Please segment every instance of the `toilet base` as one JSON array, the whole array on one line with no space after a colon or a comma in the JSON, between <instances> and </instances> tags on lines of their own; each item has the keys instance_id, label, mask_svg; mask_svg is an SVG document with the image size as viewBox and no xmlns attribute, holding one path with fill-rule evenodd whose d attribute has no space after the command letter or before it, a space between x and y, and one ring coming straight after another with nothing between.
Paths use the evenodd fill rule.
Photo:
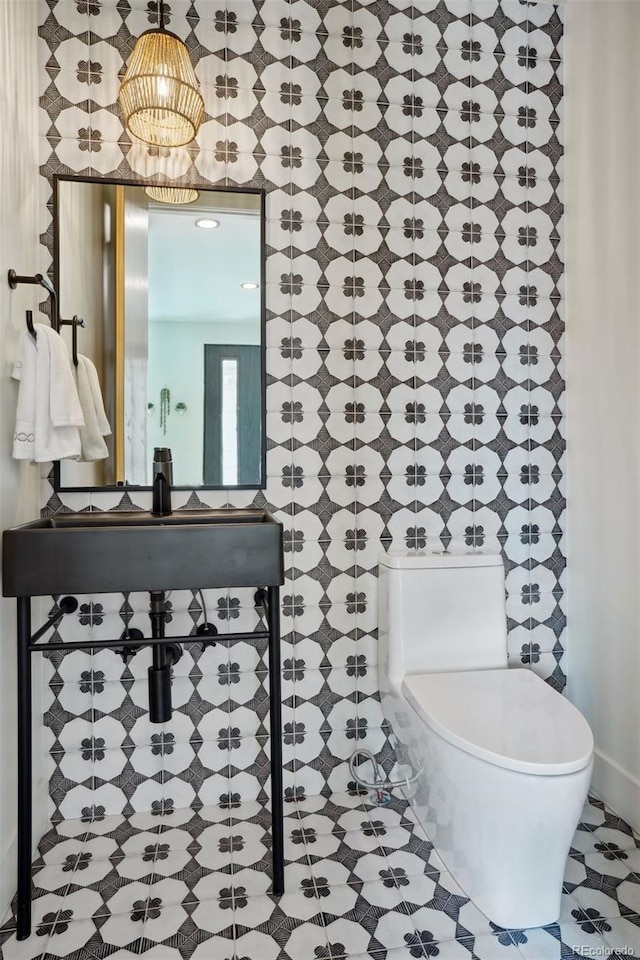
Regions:
<instances>
[{"instance_id":1,"label":"toilet base","mask_svg":"<svg viewBox=\"0 0 640 960\"><path fill-rule=\"evenodd\" d=\"M478 758L443 739L422 720L402 695L387 692L383 697L384 712L392 724L402 750L416 770L424 769L409 799L425 829L449 871L473 902L494 924L511 929L541 926L557 921L561 905L562 883L569 849L588 792L593 762L579 772L556 776L531 775L499 767Z\"/></svg>"}]
</instances>

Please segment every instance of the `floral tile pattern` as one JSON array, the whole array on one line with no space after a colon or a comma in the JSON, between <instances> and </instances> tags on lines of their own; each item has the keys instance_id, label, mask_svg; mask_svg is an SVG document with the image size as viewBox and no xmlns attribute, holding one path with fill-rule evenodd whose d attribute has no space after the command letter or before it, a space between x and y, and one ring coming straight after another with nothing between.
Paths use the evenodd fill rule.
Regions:
<instances>
[{"instance_id":1,"label":"floral tile pattern","mask_svg":"<svg viewBox=\"0 0 640 960\"><path fill-rule=\"evenodd\" d=\"M358 742L393 764L378 702L376 634L376 573L378 552L391 547L501 550L506 564L510 662L538 672L558 689L564 689L564 527L562 175L562 5L515 0L166 0L170 27L186 40L202 87L207 116L194 145L174 151L150 150L125 134L116 102L120 77L137 35L157 22L157 0L40 0L40 91L43 225L40 270L52 269L52 177L58 172L177 183L264 187L267 203L267 483L264 492L187 493L177 507L266 505L284 525L286 570L283 604L286 786L325 795L348 788L346 760ZM93 804L127 815L159 806L212 805L230 791L247 801L267 801L265 651L221 643L215 648L190 647L176 670L174 720L162 730L150 730L146 718L145 652L124 665L115 654L52 656L48 664L51 695L45 719L50 750L52 817L79 817ZM60 624L61 637L106 638L130 629L149 630L146 596L81 597L79 612ZM190 591L172 595L172 631L190 633L206 618L224 630L256 623L252 597L239 591L212 592L204 598ZM148 508L147 493L54 494L46 482L43 511Z\"/></svg>"},{"instance_id":2,"label":"floral tile pattern","mask_svg":"<svg viewBox=\"0 0 640 960\"><path fill-rule=\"evenodd\" d=\"M483 916L448 873L402 797L381 810L365 797L350 793L291 801L286 808L286 893L279 898L270 895L269 814L261 804L232 804L154 815L104 816L55 825L42 839L34 877L35 887L33 935L25 942L16 942L12 917L0 931L4 960L23 958L133 957L217 960L262 956L276 960L337 960L368 957L384 960L437 957L448 960L543 960L578 957L590 949L640 951L640 905L634 891L640 888L640 878L626 865L611 879L604 862L584 869L585 855L571 850L560 921L545 928L506 931ZM638 847L640 840L597 800L588 801L578 833L588 830L616 856L612 862L623 865ZM582 895L596 889L602 898L597 907L580 905Z\"/></svg>"}]
</instances>

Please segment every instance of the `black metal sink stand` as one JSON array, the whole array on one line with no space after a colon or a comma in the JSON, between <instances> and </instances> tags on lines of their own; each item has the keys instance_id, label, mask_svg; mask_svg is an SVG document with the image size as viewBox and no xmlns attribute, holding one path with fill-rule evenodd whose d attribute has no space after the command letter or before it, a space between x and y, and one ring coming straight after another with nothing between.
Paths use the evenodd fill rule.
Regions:
<instances>
[{"instance_id":1,"label":"black metal sink stand","mask_svg":"<svg viewBox=\"0 0 640 960\"><path fill-rule=\"evenodd\" d=\"M133 639L122 638L87 642L37 642L48 630L56 626L64 615L78 608L74 597L65 597L58 603L58 610L35 634L31 634L31 596L17 597L18 724L18 880L17 903L17 940L25 940L31 933L32 853L32 730L31 653L53 650L77 650L121 649L200 641L201 637L193 636L137 638ZM216 642L227 639L252 641L267 639L269 654L270 734L271 754L270 769L271 787L273 894L284 894L283 807L282 774L280 617L279 586L270 586L255 593L256 605L265 608L268 630L243 633L216 635Z\"/></svg>"}]
</instances>

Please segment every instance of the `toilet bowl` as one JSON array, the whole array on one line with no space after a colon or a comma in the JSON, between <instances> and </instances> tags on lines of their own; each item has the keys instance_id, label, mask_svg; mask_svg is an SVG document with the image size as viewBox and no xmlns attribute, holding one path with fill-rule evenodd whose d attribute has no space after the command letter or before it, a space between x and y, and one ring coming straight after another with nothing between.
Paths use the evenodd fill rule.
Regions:
<instances>
[{"instance_id":1,"label":"toilet bowl","mask_svg":"<svg viewBox=\"0 0 640 960\"><path fill-rule=\"evenodd\" d=\"M441 858L461 887L490 920L502 927L519 928L545 925L558 920L566 859L590 783L593 761L593 738L588 724L578 709L530 670L507 668L506 620L503 565L500 556L476 553L460 554L386 554L380 557L379 604L380 679L383 710L392 727L402 772L417 775L408 797Z\"/></svg>"}]
</instances>

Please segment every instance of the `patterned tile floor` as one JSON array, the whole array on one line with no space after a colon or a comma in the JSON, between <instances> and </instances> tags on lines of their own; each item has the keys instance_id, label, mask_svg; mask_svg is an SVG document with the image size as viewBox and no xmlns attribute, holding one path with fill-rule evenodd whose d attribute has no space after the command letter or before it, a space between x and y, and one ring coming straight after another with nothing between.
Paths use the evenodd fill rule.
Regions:
<instances>
[{"instance_id":1,"label":"patterned tile floor","mask_svg":"<svg viewBox=\"0 0 640 960\"><path fill-rule=\"evenodd\" d=\"M1 930L3 960L126 958L141 956L149 960L352 960L409 960L414 957L450 960L548 960L584 956L640 956L640 837L595 799L587 803L567 866L561 921L546 928L506 931L490 923L466 896L446 870L407 804L400 799L382 810L352 795L333 795L331 799L309 798L286 806L286 894L280 898L270 897L268 812L257 803L175 811L169 815L108 816L88 822L66 821L52 828L42 840L35 868L34 932L27 941L17 942L13 917Z\"/></svg>"}]
</instances>

